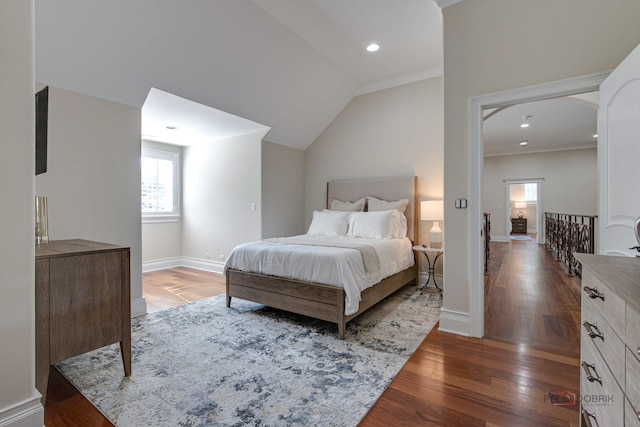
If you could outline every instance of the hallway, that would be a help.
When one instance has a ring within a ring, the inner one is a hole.
[[[570,357],[579,357],[580,289],[578,279],[567,276],[567,271],[563,264],[555,260],[553,254],[546,250],[546,246],[538,244],[533,241],[512,241],[508,243],[492,243],[489,273],[485,278],[485,337],[515,344],[523,344],[533,348]]]

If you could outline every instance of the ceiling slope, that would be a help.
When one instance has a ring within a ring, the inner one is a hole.
[[[401,8],[397,2],[378,0],[295,0],[303,5],[288,15],[282,6],[293,5],[292,1],[252,0],[194,0],[187,2],[175,0],[35,0],[36,44],[36,77],[39,82],[72,90],[140,108],[152,87],[271,127],[267,140],[300,149],[307,148],[362,87],[392,79],[401,84],[403,75],[423,76],[441,68],[441,22],[437,19],[439,11],[429,0],[403,0]],[[363,54],[361,43],[377,37],[389,39],[389,47],[384,46],[374,57]],[[436,40],[429,41],[425,28],[436,34]],[[436,48],[427,48],[425,44],[432,42]]]

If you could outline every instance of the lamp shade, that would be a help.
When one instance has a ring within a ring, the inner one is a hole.
[[[527,203],[523,201],[521,202],[515,202],[515,208],[518,209],[525,209],[527,207]]]
[[[439,221],[443,220],[443,201],[421,201],[420,210],[421,208],[421,220]]]

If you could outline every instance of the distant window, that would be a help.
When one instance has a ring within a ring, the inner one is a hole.
[[[143,217],[160,216],[179,216],[179,201],[180,197],[179,190],[179,153],[149,149],[143,149],[141,161],[141,209]]]
[[[528,202],[537,202],[537,183],[525,183],[524,186],[524,200]]]

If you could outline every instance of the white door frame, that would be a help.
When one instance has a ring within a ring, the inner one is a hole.
[[[469,319],[470,335],[474,337],[482,337],[484,333],[484,240],[482,235],[483,225],[483,195],[482,191],[483,181],[483,109],[503,107],[546,99],[595,91],[599,90],[599,85],[611,73],[609,71],[532,86],[510,90],[469,98],[468,105],[469,128],[468,141],[470,174],[469,175],[469,228],[470,232],[469,241],[469,275],[470,279],[469,294],[470,308]]]

